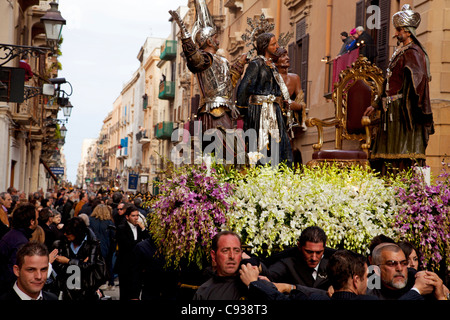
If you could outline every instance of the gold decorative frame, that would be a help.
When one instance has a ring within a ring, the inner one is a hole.
[[[329,165],[334,165],[341,169],[343,168],[347,168],[353,166],[360,166],[364,169],[366,169],[370,168],[370,165],[368,160],[364,159],[346,160],[348,159],[313,159],[309,161],[308,161],[307,165],[310,167],[322,166]]]
[[[368,155],[371,142],[371,132],[370,127],[371,121],[369,117],[363,116],[361,122],[365,129],[365,134],[350,134],[347,130],[347,94],[350,88],[360,79],[371,88],[371,104],[375,107],[382,95],[384,78],[380,68],[368,61],[366,57],[360,56],[352,65],[351,67],[344,70],[339,74],[339,81],[334,84],[335,88],[332,95],[332,99],[335,105],[335,119],[327,121],[316,118],[308,118],[305,124],[309,127],[317,126],[318,136],[318,143],[313,144],[314,151],[319,151],[323,145],[323,127],[335,127],[335,149],[342,149],[342,140],[365,140],[361,147]]]

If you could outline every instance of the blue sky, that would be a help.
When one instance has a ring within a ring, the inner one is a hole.
[[[59,59],[63,69],[59,72],[58,77],[64,77],[73,86],[73,93],[70,100],[74,108],[66,126],[68,130],[64,147],[67,164],[67,176],[69,181],[75,183],[78,164],[80,160],[82,141],[86,138],[97,138],[99,134],[104,118],[112,109],[112,105],[120,93],[124,84],[128,81],[139,66],[139,62],[136,57],[147,37],[167,38],[170,34],[171,26],[169,21],[170,17],[168,10],[175,10],[180,6],[186,6],[189,0],[129,0],[125,1],[113,0],[59,0],[59,9],[62,16],[67,22],[63,29],[62,34],[64,41],[61,48],[62,55]],[[70,86],[66,84],[61,87],[67,92],[70,92]],[[58,119],[64,119],[61,111]]]

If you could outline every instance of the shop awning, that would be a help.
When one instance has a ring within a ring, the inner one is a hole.
[[[45,168],[53,179],[54,179],[56,183],[58,183],[58,179],[55,175],[50,169],[46,163],[46,162],[41,159],[43,158],[40,158],[40,163],[42,163]]]

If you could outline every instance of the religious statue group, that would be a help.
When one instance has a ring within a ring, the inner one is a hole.
[[[244,54],[233,64],[219,54],[218,30],[214,23],[204,0],[195,0],[196,20],[190,33],[176,12],[169,11],[180,27],[182,46],[185,60],[190,71],[196,75],[201,93],[201,98],[197,113],[198,120],[202,122],[203,133],[212,128],[225,131],[237,129],[238,119],[243,121],[242,131],[254,130],[257,135],[256,141],[240,141],[245,147],[246,153],[257,152],[265,155],[277,163],[284,162],[289,166],[301,162],[301,153],[293,148],[294,126],[305,131],[305,105],[298,74],[288,73],[289,59],[285,41],[276,38],[269,24],[257,23],[249,36],[245,37],[254,48],[248,53]],[[420,22],[420,15],[412,10],[409,5],[405,5],[402,10],[394,14],[392,18],[399,45],[391,58],[386,74],[384,93],[379,105],[368,106],[365,115],[372,115],[377,107],[381,112],[381,122],[372,146],[371,157],[374,161],[389,162],[401,168],[409,167],[413,164],[425,165],[425,151],[430,135],[434,133],[433,122],[429,92],[430,71],[428,55],[416,36],[416,30]],[[224,148],[230,148],[225,141],[221,141]]]

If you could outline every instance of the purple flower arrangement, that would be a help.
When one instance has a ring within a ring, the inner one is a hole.
[[[160,251],[166,259],[166,266],[177,268],[182,260],[186,259],[189,265],[193,261],[202,269],[204,260],[209,258],[211,240],[227,221],[225,216],[229,206],[225,199],[229,197],[233,188],[227,183],[221,183],[214,175],[210,175],[205,166],[196,165],[177,168],[161,183],[160,194],[153,204],[154,211],[149,218],[149,228]]]
[[[450,258],[449,254],[450,246],[450,178],[449,173],[443,172],[438,178],[435,184],[431,185],[426,184],[421,174],[413,174],[409,181],[406,181],[406,186],[398,188],[398,196],[400,201],[404,204],[395,217],[395,228],[400,237],[413,243],[420,253],[420,263],[423,268],[439,270],[442,261],[449,267]]]

